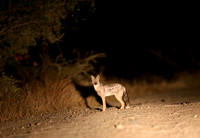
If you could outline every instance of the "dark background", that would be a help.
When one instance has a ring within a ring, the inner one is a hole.
[[[108,76],[114,76],[132,79],[130,78],[152,75],[156,75],[164,77],[168,79],[173,78],[175,74],[182,71],[186,71],[191,73],[199,69],[200,58],[199,53],[199,34],[198,8],[196,8],[194,3],[190,5],[189,3],[138,3],[122,1],[95,1],[96,5],[96,10],[95,14],[88,14],[88,9],[83,6],[78,14],[81,18],[84,17],[88,20],[78,23],[78,31],[69,37],[65,37],[64,41],[71,45],[72,49],[76,48],[83,52],[90,51],[101,52],[105,52],[108,57],[105,59],[98,62],[105,67],[104,74]],[[98,73],[98,68],[95,73]]]
[[[98,64],[95,64],[95,69],[94,74],[99,73],[103,66],[104,69],[104,74],[107,76],[115,76],[130,79],[140,77],[147,77],[152,75],[156,75],[164,77],[168,79],[173,78],[175,74],[182,71],[186,71],[191,73],[199,70],[200,65],[199,44],[199,11],[196,3],[181,2],[177,3],[151,2],[138,2],[95,0],[96,11],[92,13],[90,3],[80,2],[78,5],[80,10],[72,13],[78,21],[74,23],[72,17],[68,16],[66,20],[63,22],[63,26],[65,35],[61,44],[61,50],[67,59],[73,58],[73,51],[75,50],[80,51],[83,55],[91,51],[95,53],[99,53],[101,52],[106,53],[107,57],[98,61]],[[49,46],[49,53],[55,58],[59,53],[60,49]],[[43,51],[39,43],[39,46],[30,50],[30,53],[37,58],[39,51]],[[6,1],[2,7],[0,8],[6,7]],[[76,30],[70,29],[77,26]]]

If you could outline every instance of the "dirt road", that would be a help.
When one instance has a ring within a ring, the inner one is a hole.
[[[176,100],[159,97],[151,99],[152,98],[132,99],[131,102],[132,104],[130,109],[120,110],[116,107],[112,107],[108,108],[105,112],[101,112],[99,108],[87,109],[75,109],[71,111],[60,112],[52,114],[43,114],[29,118],[3,123],[0,124],[0,137],[42,137],[40,138],[49,137],[85,137],[90,138],[111,137],[146,137],[144,138],[153,137],[179,137],[196,138],[200,136],[200,102],[197,97],[188,97],[188,95],[185,99],[183,98],[176,97]]]

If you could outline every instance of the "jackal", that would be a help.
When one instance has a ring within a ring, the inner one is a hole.
[[[103,106],[103,111],[107,110],[106,109],[106,104],[105,97],[108,96],[114,95],[119,102],[121,103],[121,108],[119,109],[124,109],[124,107],[127,109],[130,108],[129,105],[129,101],[128,94],[125,87],[122,85],[117,83],[109,84],[104,84],[100,82],[100,77],[98,74],[96,78],[92,75],[91,76],[92,83],[94,87],[94,88],[98,95],[102,98]],[[126,108],[125,106],[126,105]]]

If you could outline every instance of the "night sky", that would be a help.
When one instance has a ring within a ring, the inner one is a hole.
[[[177,4],[173,3],[137,3],[117,1],[111,2],[98,0],[100,1],[96,1],[96,13],[91,16],[86,15],[87,21],[80,23],[78,32],[75,35],[75,39],[71,39],[72,47],[80,49],[82,51],[88,51],[92,50],[96,52],[104,52],[107,54],[107,58],[99,63],[106,66],[104,72],[106,75],[130,78],[142,76],[146,74],[159,75],[168,78],[173,77],[176,72],[185,71],[192,72],[195,70],[199,69],[199,63],[200,59],[199,52],[199,37],[197,11],[193,4],[192,7],[186,3],[181,3]]]

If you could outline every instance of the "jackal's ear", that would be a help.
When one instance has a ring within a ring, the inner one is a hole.
[[[98,74],[96,78],[99,80],[100,80],[100,74],[99,76]]]
[[[91,80],[94,80],[94,76],[92,74],[91,76]]]

